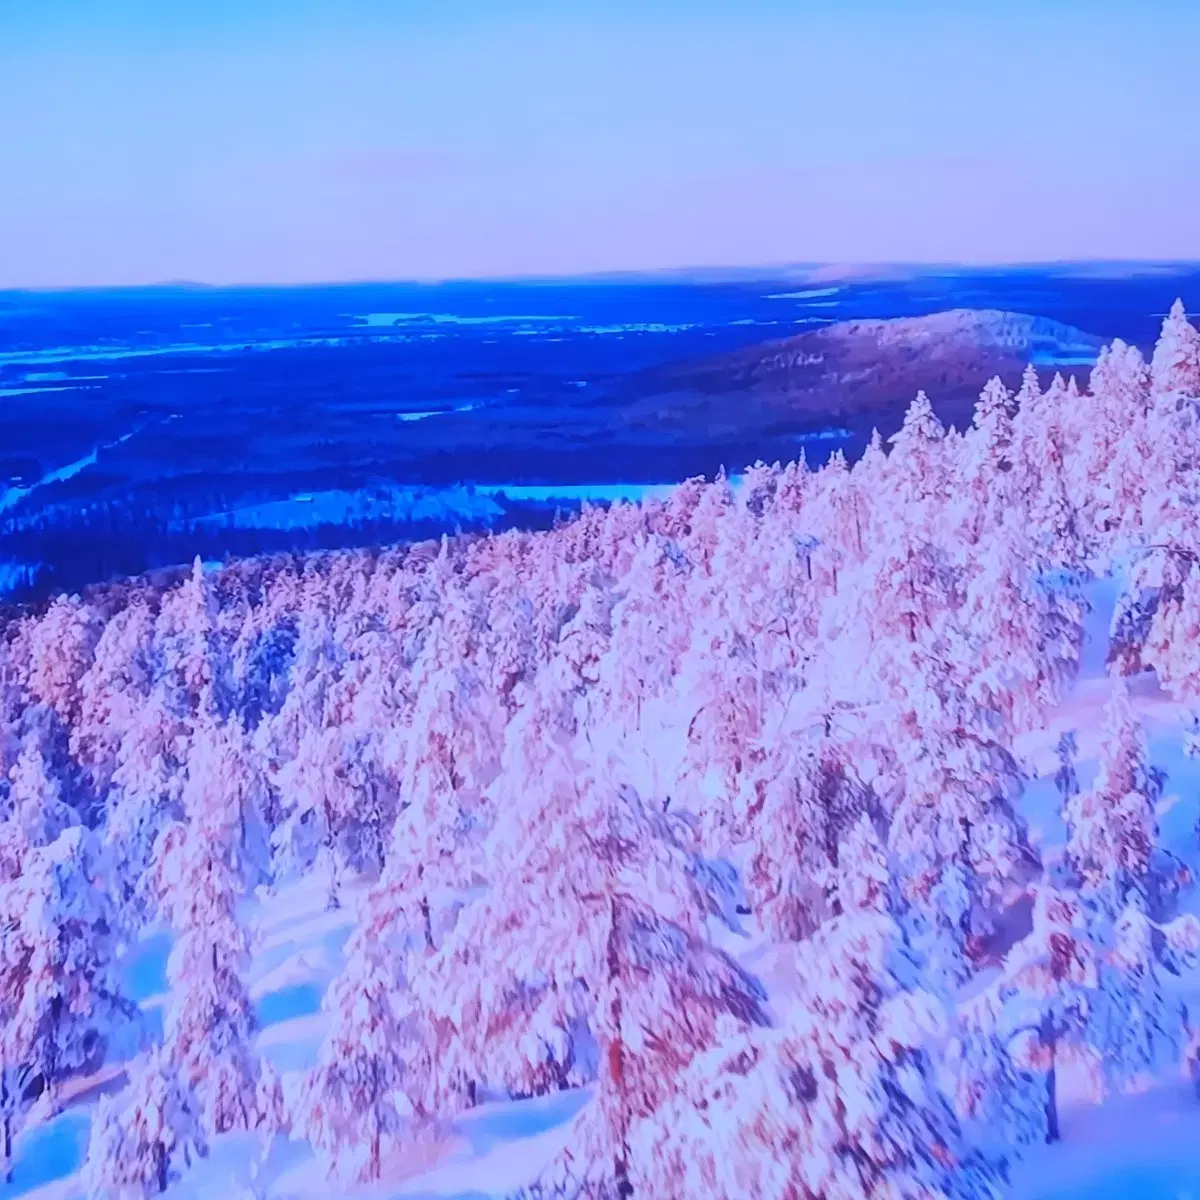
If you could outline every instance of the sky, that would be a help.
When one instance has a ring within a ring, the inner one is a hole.
[[[0,287],[466,278],[790,263],[939,262],[992,263],[1079,259],[1200,259],[1200,122],[1196,118],[1195,47],[1200,44],[1200,4],[1193,0],[689,0],[103,0],[0,0]]]

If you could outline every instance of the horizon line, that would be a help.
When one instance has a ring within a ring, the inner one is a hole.
[[[1066,258],[994,261],[932,260],[801,261],[738,265],[703,265],[644,268],[615,268],[603,271],[482,275],[396,276],[339,279],[214,281],[182,279],[141,283],[24,285],[0,287],[0,294],[48,294],[86,292],[143,291],[297,290],[323,288],[383,286],[512,285],[624,282],[670,278],[683,282],[750,282],[792,272],[828,272],[826,279],[872,278],[874,273],[901,270],[928,272],[947,269],[966,272],[1009,271],[1062,267],[1169,268],[1200,269],[1200,258]]]

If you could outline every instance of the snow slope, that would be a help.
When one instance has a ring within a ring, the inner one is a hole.
[[[1014,1171],[1009,1200],[1193,1200],[1200,1195],[1200,1158],[1196,1153],[1197,1096],[1191,1087],[1170,1075],[1140,1095],[1112,1097],[1100,1106],[1062,1107],[1062,1143],[1034,1150]],[[1062,731],[1078,731],[1080,781],[1085,788],[1094,776],[1098,722],[1113,685],[1103,667],[1117,587],[1113,579],[1102,579],[1089,587],[1090,612],[1079,681],[1042,734],[1029,736],[1022,747],[1027,765],[1037,772],[1024,796],[1025,813],[1040,834],[1044,852],[1065,840],[1056,809],[1058,798],[1053,781],[1055,740]],[[1182,738],[1187,710],[1163,694],[1151,674],[1130,679],[1135,708],[1148,730],[1152,763],[1168,773],[1160,810],[1160,844],[1180,857],[1195,873],[1200,867],[1200,849],[1194,827],[1200,814],[1200,761],[1184,755]],[[1200,977],[1194,972],[1177,982],[1184,997],[1200,1000]],[[1200,899],[1193,893],[1182,907],[1200,912]]]
[[[167,1190],[170,1200],[316,1200],[338,1195],[393,1200],[499,1200],[532,1181],[563,1147],[573,1118],[590,1099],[586,1088],[535,1099],[483,1104],[452,1126],[442,1143],[386,1164],[381,1184],[347,1189],[325,1181],[307,1144],[278,1138],[265,1147],[255,1135],[231,1134],[215,1139],[210,1154]],[[1064,1094],[1062,1143],[1033,1151],[1015,1170],[1007,1200],[1105,1200],[1137,1196],[1141,1200],[1183,1200],[1200,1195],[1200,1160],[1195,1153],[1196,1096],[1179,1078],[1166,1078],[1141,1095],[1114,1097],[1099,1107],[1072,1107]],[[247,917],[255,935],[255,955],[248,982],[260,1024],[258,1047],[281,1072],[304,1070],[313,1064],[327,1025],[319,1006],[326,987],[339,970],[363,889],[347,885],[340,909],[325,911],[326,881],[315,875],[254,899]],[[1045,852],[1063,839],[1053,781],[1055,739],[1067,729],[1078,733],[1080,777],[1085,784],[1094,770],[1098,721],[1112,686],[1104,665],[1118,581],[1106,579],[1092,583],[1081,676],[1043,731],[1026,736],[1018,746],[1031,777],[1024,799],[1024,810]],[[2,1200],[84,1200],[79,1174],[98,1095],[122,1085],[121,1059],[137,1049],[125,1044],[102,1071],[73,1088],[60,1115],[33,1119],[18,1138],[12,1182],[0,1185]],[[1153,762],[1168,773],[1161,817],[1161,842],[1200,874],[1200,860],[1194,826],[1200,813],[1200,762],[1182,753],[1184,709],[1164,696],[1150,675],[1133,680],[1134,704],[1148,727]],[[161,1029],[170,936],[154,931],[128,952],[123,981],[145,1016],[148,1033]],[[727,947],[765,982],[773,1009],[788,1003],[790,958],[786,947],[770,945],[748,924],[745,936],[726,934]],[[1183,992],[1200,1000],[1200,977],[1179,980]]]

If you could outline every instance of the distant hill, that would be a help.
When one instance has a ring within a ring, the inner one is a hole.
[[[956,309],[920,317],[846,321],[709,358],[676,362],[642,373],[637,380],[639,399],[625,408],[624,417],[635,426],[664,429],[681,422],[693,428],[700,421],[712,432],[796,423],[803,425],[842,421],[856,428],[866,424],[893,425],[919,387],[926,390],[945,419],[962,422],[986,380],[996,374],[1014,388],[1029,361],[1050,376],[1055,370],[1087,372],[1103,341],[1066,324],[1034,316],[995,310]]]

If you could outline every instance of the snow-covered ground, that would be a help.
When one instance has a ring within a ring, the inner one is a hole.
[[[208,1156],[168,1189],[170,1200],[315,1200],[344,1195],[380,1200],[487,1200],[504,1197],[534,1178],[564,1146],[573,1117],[590,1098],[586,1088],[529,1101],[485,1103],[455,1124],[442,1142],[385,1164],[385,1179],[378,1185],[350,1189],[327,1183],[306,1143],[278,1139],[267,1147],[253,1134],[217,1137]],[[1171,1075],[1141,1094],[1112,1097],[1100,1106],[1072,1107],[1064,1095],[1061,1143],[1032,1151],[1014,1170],[1007,1200],[1197,1200],[1200,1196],[1200,1155],[1196,1155],[1195,1132],[1200,1105],[1190,1085]],[[282,1072],[301,1070],[313,1065],[327,1025],[320,999],[343,962],[343,946],[354,924],[361,890],[346,886],[341,909],[325,911],[325,880],[314,876],[252,900],[248,920],[255,933],[255,955],[248,982],[259,1020],[258,1049]],[[1112,686],[1104,662],[1117,584],[1103,579],[1089,587],[1090,611],[1080,679],[1045,729],[1025,737],[1018,748],[1031,776],[1023,807],[1044,852],[1063,839],[1053,781],[1055,740],[1065,730],[1077,731],[1081,782],[1094,774],[1099,718]],[[63,1111],[51,1119],[32,1119],[17,1140],[12,1183],[0,1186],[2,1200],[84,1200],[79,1173],[98,1096],[122,1084],[121,1059],[137,1051],[133,1044],[117,1046],[104,1070],[71,1088]],[[1150,675],[1132,680],[1133,701],[1148,729],[1153,762],[1168,774],[1160,815],[1161,842],[1200,875],[1200,859],[1194,827],[1200,811],[1200,761],[1183,754],[1184,709],[1164,696]],[[124,959],[124,984],[145,1015],[148,1033],[161,1028],[170,937],[157,931],[146,936]],[[786,948],[767,945],[748,928],[748,937],[726,936],[729,947],[766,984],[774,1007],[787,1002],[789,958]],[[1178,982],[1184,995],[1200,997],[1200,979],[1193,975]],[[1193,894],[1187,907],[1200,910],[1200,899]]]
[[[1192,1200],[1200,1199],[1200,1158],[1195,1149],[1200,1102],[1191,1086],[1173,1073],[1142,1094],[1112,1097],[1099,1106],[1062,1107],[1062,1143],[1033,1150],[1014,1170],[1009,1200]],[[1025,790],[1024,809],[1045,853],[1064,841],[1065,833],[1057,813],[1058,795],[1053,783],[1055,742],[1060,733],[1073,729],[1078,735],[1080,783],[1086,788],[1095,775],[1099,719],[1113,687],[1103,667],[1117,588],[1113,579],[1102,579],[1088,589],[1091,603],[1080,678],[1043,733],[1028,736],[1021,748],[1028,768],[1038,773]],[[1152,763],[1166,771],[1165,793],[1159,808],[1160,844],[1183,860],[1195,874],[1200,867],[1200,848],[1194,826],[1200,813],[1200,760],[1186,757],[1182,739],[1188,710],[1165,695],[1149,673],[1130,680],[1134,705],[1147,730]],[[1200,979],[1194,971],[1177,982],[1184,998],[1200,997]],[[1193,891],[1181,905],[1186,911],[1200,911],[1200,897]]]
[[[334,489],[246,506],[200,518],[195,524],[231,525],[238,528],[293,529],[371,520],[436,521],[448,524],[463,520],[485,520],[502,515],[503,509],[489,496],[458,487],[441,489],[427,488],[392,489],[382,497]]]
[[[266,1148],[255,1135],[232,1134],[214,1139],[209,1155],[168,1188],[168,1200],[322,1200],[343,1195],[375,1200],[470,1200],[504,1196],[523,1186],[561,1150],[571,1120],[589,1097],[586,1089],[526,1101],[482,1104],[454,1126],[443,1143],[429,1148],[421,1158],[391,1162],[383,1184],[344,1189],[326,1181],[307,1144],[279,1139]],[[314,876],[256,901],[248,918],[255,931],[255,955],[248,982],[259,1020],[258,1049],[282,1072],[311,1068],[327,1027],[319,1006],[326,987],[342,965],[342,948],[354,924],[361,891],[347,885],[340,909],[327,913],[325,880]],[[85,1200],[79,1174],[87,1148],[90,1123],[99,1096],[123,1084],[121,1062],[114,1062],[70,1089],[63,1112],[51,1119],[33,1117],[16,1142],[12,1183],[0,1185],[2,1200]],[[124,963],[124,984],[145,1015],[147,1033],[160,1034],[162,1011],[170,996],[165,991],[169,935],[153,932],[132,949]],[[137,1046],[130,1043],[111,1057],[131,1057]]]
[[[31,582],[41,569],[40,564],[33,564],[16,562],[11,561],[0,561],[0,600],[6,595]]]
[[[14,507],[37,489],[70,479],[96,464],[101,453],[119,446],[134,436],[137,430],[135,429],[117,438],[93,448],[88,454],[72,462],[51,470],[26,487],[10,487],[0,495],[0,514]]]

